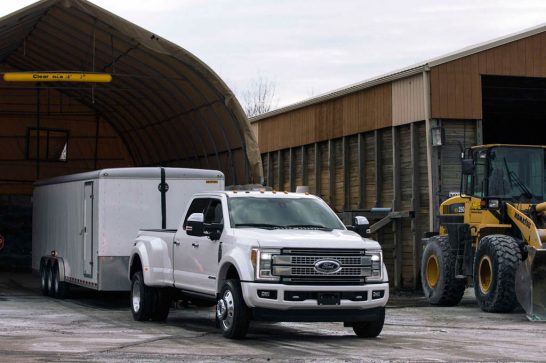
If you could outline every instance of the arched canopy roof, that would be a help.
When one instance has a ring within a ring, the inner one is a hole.
[[[43,0],[0,19],[0,63],[11,69],[21,71],[63,71],[112,73],[113,81],[107,84],[90,84],[56,83],[51,86],[63,94],[92,109],[115,130],[123,142],[135,166],[163,165],[218,169],[226,173],[226,183],[260,182],[262,176],[261,161],[257,144],[244,111],[225,83],[206,65],[188,51],[85,0]],[[2,86],[9,87],[13,85],[2,82]]]

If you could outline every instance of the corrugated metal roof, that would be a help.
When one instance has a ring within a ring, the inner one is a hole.
[[[485,42],[470,46],[454,52],[450,53],[401,69],[385,74],[354,84],[290,105],[268,112],[250,119],[251,124],[252,123],[294,110],[302,108],[353,93],[382,84],[411,76],[424,71],[428,71],[432,67],[474,54],[541,33],[546,31],[546,22],[537,26],[515,33]]]

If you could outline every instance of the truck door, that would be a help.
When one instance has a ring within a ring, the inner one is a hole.
[[[206,236],[199,237],[195,236],[191,236],[186,233],[185,228],[181,228],[177,233],[175,237],[175,243],[177,238],[180,245],[175,247],[173,255],[175,260],[174,264],[175,274],[175,286],[185,289],[210,295],[216,294],[216,279],[218,260],[219,239],[214,241]],[[185,218],[185,220],[193,213],[204,213],[205,217],[205,223],[218,223],[223,222],[222,204],[220,199],[212,198],[206,198],[206,205],[203,209],[204,199],[195,199],[192,203]],[[196,208],[201,210],[192,210],[195,202]]]
[[[84,187],[83,220],[83,226],[81,232],[83,236],[83,272],[85,276],[91,277],[93,273],[93,199],[94,201],[93,192],[93,182],[85,182]]]

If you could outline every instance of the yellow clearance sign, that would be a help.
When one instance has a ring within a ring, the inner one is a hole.
[[[42,72],[33,73],[29,72],[8,72],[3,74],[3,80],[7,82],[84,82],[107,83],[112,81],[112,77],[110,74],[94,73],[64,73]]]

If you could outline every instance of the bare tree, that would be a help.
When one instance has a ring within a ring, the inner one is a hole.
[[[276,90],[276,83],[264,77],[261,76],[251,81],[247,90],[243,92],[242,96],[244,104],[244,109],[248,117],[253,117],[270,111],[278,102],[275,94]]]

